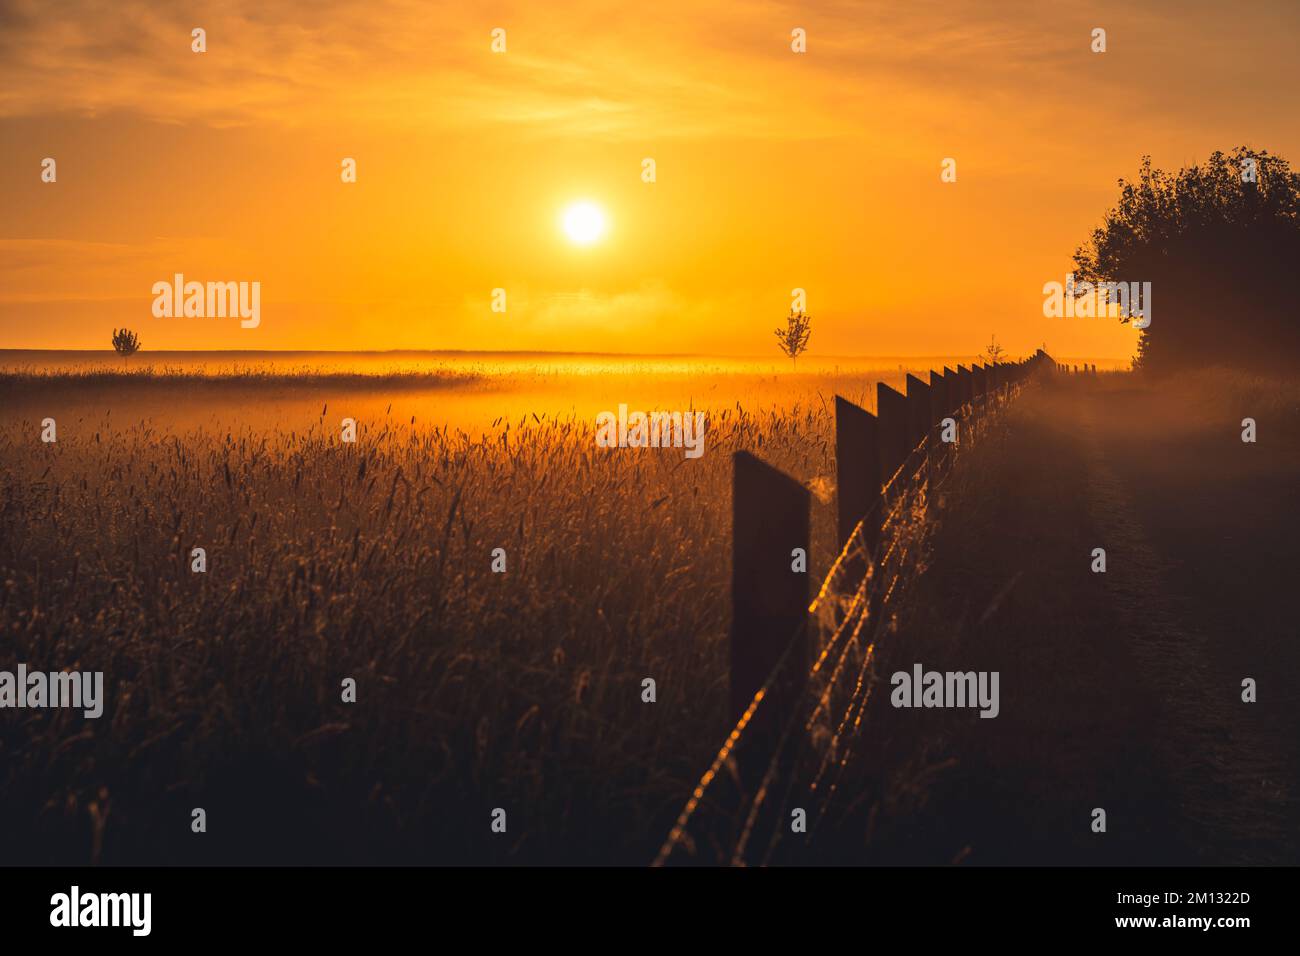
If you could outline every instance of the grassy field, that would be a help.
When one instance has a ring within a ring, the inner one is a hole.
[[[729,452],[754,450],[818,490],[816,573],[829,562],[832,459],[831,377],[801,376],[788,404],[735,402],[761,388],[759,380],[730,382],[727,404],[710,405],[705,456],[688,461],[680,450],[600,449],[587,414],[519,411],[478,431],[437,423],[435,410],[454,402],[507,408],[502,385],[469,373],[358,381],[299,372],[255,373],[205,380],[188,370],[121,375],[84,368],[54,376],[15,371],[0,381],[7,411],[0,429],[0,612],[5,666],[104,671],[108,702],[98,722],[64,711],[4,711],[0,721],[0,858],[11,861],[399,861],[646,862],[725,730],[730,521]],[[597,375],[586,386],[612,406],[644,392]],[[339,421],[347,413],[360,423],[356,444],[340,442]],[[508,835],[492,836],[488,816],[496,806],[508,811]],[[58,443],[40,444],[41,421],[48,413],[58,422]],[[189,831],[194,807],[208,812],[207,836]],[[206,548],[207,573],[190,572],[190,550]],[[640,701],[645,676],[657,680],[658,703]],[[506,549],[507,573],[490,572],[492,549]],[[357,703],[342,703],[341,682],[356,679]]]
[[[876,379],[900,385],[903,372],[884,364],[801,363],[800,373],[734,364],[571,357],[548,365],[457,360],[430,369],[388,362],[359,371],[294,364],[234,367],[70,365],[52,370],[12,367],[0,376],[0,583],[1,666],[105,672],[107,704],[99,721],[55,709],[0,712],[0,859],[16,862],[648,862],[726,731],[730,553],[730,452],[746,448],[799,479],[814,492],[812,575],[818,581],[833,557],[833,394],[842,393],[870,407]],[[814,849],[821,859],[942,862],[963,857],[979,828],[949,811],[942,827],[924,807],[946,805],[952,768],[969,759],[948,729],[933,735],[885,710],[872,715],[850,804]],[[1027,550],[1012,534],[1000,563],[984,551],[1034,510],[1004,488],[1021,480],[996,435],[955,475],[937,522],[945,554],[906,608],[907,645],[882,649],[882,661],[960,657],[961,639],[995,597]],[[1236,373],[1208,372],[1178,388],[1103,375],[1113,414],[1145,421],[1175,444],[1255,413],[1274,437],[1294,439],[1294,388]],[[704,409],[709,417],[705,455],[693,461],[677,449],[599,449],[594,440],[594,411],[623,403],[635,409]],[[1061,604],[1048,591],[1027,620],[995,632],[1003,647],[1026,643]],[[41,419],[57,419],[58,443],[40,443]],[[340,441],[341,418],[358,420],[357,443]],[[1035,454],[1033,430],[1022,423],[1018,454]],[[190,832],[194,807],[207,811],[208,834]],[[191,548],[206,548],[207,572],[190,571]],[[489,832],[494,808],[507,811],[507,834]],[[642,703],[641,680],[655,678],[658,702]],[[491,572],[493,549],[505,549],[507,572]],[[356,679],[357,702],[342,702],[343,679]],[[1057,496],[1075,480],[1044,478]]]
[[[731,451],[751,449],[814,491],[812,576],[818,580],[833,557],[833,394],[842,393],[869,406],[875,379],[899,383],[901,371],[828,365],[790,374],[755,368],[599,363],[583,357],[555,366],[411,368],[200,367],[11,369],[0,376],[0,582],[1,667],[104,671],[107,703],[99,721],[58,710],[0,710],[0,859],[12,862],[610,862],[647,863],[726,731]],[[1068,410],[1040,394],[958,468],[936,520],[941,553],[900,615],[907,638],[881,650],[880,667],[917,660],[973,666],[986,653],[1013,681],[1031,645],[1058,663],[1102,634],[1126,633],[1127,604],[1091,604],[1060,575],[1082,529],[1122,519],[1079,513],[1095,485]],[[1146,770],[1172,759],[1150,731],[1094,766],[1076,753],[1022,760],[1036,729],[1075,720],[1052,709],[1080,689],[1047,683],[1031,718],[1011,707],[998,729],[1022,728],[1008,751],[941,715],[905,720],[878,706],[845,790],[853,796],[811,849],[819,860],[915,862],[1017,858],[1014,847],[1050,849],[1052,794],[1038,797],[1040,833],[986,821],[1009,797],[979,767],[1002,765],[1006,781],[1045,765],[1072,782],[1093,772],[1138,786],[1134,809],[1161,821],[1177,781]],[[1173,385],[1105,375],[1091,386],[1118,442],[1114,470],[1140,466],[1155,435],[1175,455],[1192,455],[1180,478],[1196,494],[1198,466],[1247,413],[1260,419],[1270,486],[1286,481],[1300,417],[1293,385],[1215,370]],[[702,408],[709,414],[705,455],[692,461],[678,449],[601,449],[594,442],[594,409]],[[1104,679],[1119,646],[1067,668],[1097,670],[1087,699],[1117,735],[1172,718],[1125,710],[1125,689]],[[1192,543],[1159,539],[1186,524],[1164,475],[1132,503],[1156,545],[1179,555]],[[1113,862],[1142,862],[1150,846],[1112,840]],[[357,418],[358,442],[340,441],[341,418]],[[1244,551],[1233,589],[1257,578]],[[58,443],[39,442],[44,417],[57,419]],[[190,832],[193,808],[207,811],[208,834]],[[507,811],[507,834],[489,832],[494,808]],[[191,572],[191,548],[207,550],[207,572]],[[1158,851],[1176,859],[1180,838],[1165,833]],[[641,702],[643,678],[656,679],[658,702]],[[494,548],[506,550],[507,572],[490,571]],[[356,680],[357,702],[342,701],[343,679]],[[1295,662],[1274,634],[1278,666]],[[1168,589],[1211,593],[1174,577]],[[1044,631],[1063,643],[1060,653],[1042,647]],[[1015,569],[1043,581],[1026,592]],[[1251,527],[1221,533],[1253,541]]]

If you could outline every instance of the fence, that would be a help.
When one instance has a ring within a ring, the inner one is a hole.
[[[841,550],[811,601],[808,574],[797,571],[810,549],[810,495],[800,483],[745,451],[734,453],[732,623],[730,642],[732,727],[677,819],[653,863],[726,862],[738,865],[770,862],[791,827],[791,807],[804,812],[805,833],[813,834],[852,759],[870,695],[872,663],[877,641],[895,625],[891,611],[915,573],[924,551],[927,518],[959,452],[977,441],[1032,373],[1061,368],[1042,350],[1023,362],[930,371],[928,383],[908,374],[904,393],[878,382],[876,414],[836,396],[837,532]]]

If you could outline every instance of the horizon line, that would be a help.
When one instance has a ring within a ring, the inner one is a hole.
[[[758,360],[778,362],[789,361],[784,355],[775,357],[749,353],[577,351],[572,350],[523,349],[397,349],[159,349],[148,353],[136,352],[133,357],[144,359],[148,355],[390,355],[405,354],[428,355],[573,356],[580,357],[653,358],[702,358]],[[875,360],[890,359],[951,358],[969,353],[947,352],[864,354],[806,353],[801,359],[818,359]],[[78,353],[116,355],[116,350],[109,348],[20,348],[0,347],[0,355],[8,353]],[[1072,356],[1099,359],[1106,361],[1124,361],[1126,357],[1112,357],[1088,355]],[[976,360],[980,357],[978,353],[971,353]],[[1037,353],[1036,348],[1026,355]]]

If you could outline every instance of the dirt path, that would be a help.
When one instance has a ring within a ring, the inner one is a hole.
[[[1000,671],[1001,716],[982,721],[971,711],[888,711],[879,715],[884,733],[919,735],[933,763],[944,763],[920,810],[876,842],[875,855],[885,862],[923,855],[979,863],[1098,864],[1300,863],[1300,649],[1294,613],[1294,569],[1300,566],[1300,456],[1269,419],[1254,446],[1240,441],[1240,419],[1251,410],[1216,406],[1210,413],[1193,402],[1118,378],[1057,380],[1017,405],[1004,438],[971,454],[969,472],[953,493],[935,540],[935,562],[920,588],[905,640],[890,650],[884,675],[920,660],[928,669]],[[1105,834],[1091,831],[1092,811],[1100,806],[1108,814]],[[1242,679],[1258,682],[1258,703],[1242,702]],[[1106,549],[1107,571],[1092,573],[1092,549]]]
[[[1264,443],[1246,444],[1240,438],[1240,415],[1223,415],[1207,423],[1177,403],[1146,402],[1145,414],[1129,413],[1145,400],[1142,388],[1077,389],[1074,398],[1090,476],[1089,507],[1099,528],[1127,559],[1132,572],[1106,575],[1107,588],[1142,662],[1144,676],[1162,703],[1158,732],[1163,761],[1180,797],[1180,839],[1197,861],[1225,863],[1296,863],[1300,814],[1300,726],[1297,699],[1300,657],[1291,592],[1300,553],[1300,472],[1292,445],[1264,426]],[[1242,679],[1255,679],[1261,696],[1256,704],[1242,702]]]

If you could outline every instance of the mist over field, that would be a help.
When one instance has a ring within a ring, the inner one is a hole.
[[[506,420],[529,415],[590,419],[623,403],[634,409],[724,409],[739,402],[750,409],[830,402],[836,392],[868,408],[874,404],[874,383],[879,380],[900,388],[906,373],[973,363],[978,356],[844,357],[804,356],[796,369],[780,358],[513,352],[142,352],[125,361],[110,351],[0,350],[0,387],[8,387],[11,401],[26,403],[31,397],[88,415],[93,408],[117,408],[146,417],[165,415],[165,427],[264,425],[301,426],[319,416],[318,400],[334,400],[338,414],[356,417],[390,414],[479,433],[498,427]],[[1079,358],[1104,368],[1126,368],[1127,361]]]

